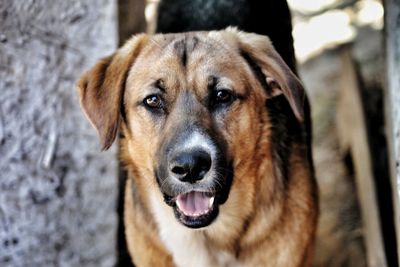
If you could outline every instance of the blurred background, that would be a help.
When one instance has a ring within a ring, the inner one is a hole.
[[[159,19],[166,20],[158,15],[159,0],[77,0],[73,1],[31,0],[19,1],[1,0],[0,8],[0,266],[130,266],[123,238],[121,189],[124,184],[124,174],[118,163],[118,149],[115,144],[111,150],[101,153],[96,134],[81,112],[74,85],[80,75],[100,58],[111,53],[134,33],[160,31]],[[374,0],[287,0],[292,16],[292,32],[298,73],[304,84],[311,102],[313,126],[313,155],[320,192],[320,215],[314,263],[314,267],[375,267],[398,266],[400,157],[400,2],[393,0],[382,1]],[[212,9],[217,0],[167,1],[163,4],[185,5],[187,13],[196,4]],[[271,21],[269,26],[280,30],[279,21]],[[235,0],[222,0],[218,3],[235,3]],[[263,0],[267,2],[284,2],[280,0]],[[246,1],[237,0],[237,7]]]

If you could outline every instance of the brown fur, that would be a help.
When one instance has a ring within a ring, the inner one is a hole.
[[[178,235],[182,232],[188,243],[174,244],[184,250],[193,247],[206,255],[204,261],[211,266],[262,266],[287,267],[309,266],[311,262],[317,216],[317,203],[316,190],[305,132],[303,103],[306,97],[301,84],[275,51],[267,37],[240,32],[234,29],[222,31],[150,36],[144,35],[135,36],[112,56],[103,60],[81,78],[78,86],[83,109],[99,133],[104,148],[108,148],[115,138],[119,124],[124,137],[121,141],[122,160],[130,175],[126,186],[125,213],[126,236],[130,253],[136,266],[175,266],[175,262],[185,262],[171,252],[167,243],[176,241],[162,239],[169,234],[162,232],[169,227]],[[154,176],[155,161],[161,145],[180,124],[184,116],[193,116],[204,128],[213,127],[217,129],[227,146],[227,153],[233,161],[234,176],[228,199],[220,208],[220,213],[216,220],[208,227],[197,230],[188,229],[180,225],[175,227],[171,208],[163,203],[162,194]],[[278,98],[281,93],[286,100],[296,128],[290,134],[291,141],[283,160],[279,162],[272,136],[275,127],[265,103],[272,98]],[[210,75],[216,74],[227,78],[226,82],[244,97],[234,103],[222,118],[214,119],[202,101],[207,97]],[[158,80],[167,92],[168,111],[164,119],[155,119],[139,104],[149,93],[149,86]],[[182,90],[188,90],[195,98],[192,103],[180,106],[176,103]],[[161,221],[168,221],[172,225],[164,225]],[[275,82],[267,83],[266,77]],[[186,255],[195,259],[197,255]],[[183,49],[180,40],[185,43]]]

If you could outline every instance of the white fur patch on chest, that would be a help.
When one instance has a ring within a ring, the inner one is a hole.
[[[209,247],[201,230],[190,229],[180,224],[175,218],[172,209],[164,204],[158,195],[154,194],[150,194],[150,201],[153,213],[158,225],[160,238],[167,249],[171,254],[177,267],[209,267],[239,267],[241,266],[234,256],[229,253],[221,251],[213,251],[211,247]]]

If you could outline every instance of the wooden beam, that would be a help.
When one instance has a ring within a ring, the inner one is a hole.
[[[366,119],[364,113],[360,89],[356,71],[352,59],[350,49],[346,48],[342,48],[341,57],[342,66],[341,69],[341,85],[338,98],[337,115],[337,126],[340,146],[343,153],[350,153],[354,166],[356,184],[358,197],[361,211],[363,226],[363,232],[366,244],[367,262],[369,267],[385,267],[387,266],[381,230],[379,209],[376,196],[373,168],[370,153],[367,131]]]

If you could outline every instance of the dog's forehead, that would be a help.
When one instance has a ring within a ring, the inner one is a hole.
[[[128,80],[128,85],[135,84],[133,87],[143,87],[143,85],[138,85],[137,82],[149,82],[159,80],[163,80],[172,87],[178,87],[187,86],[192,87],[195,83],[197,88],[206,88],[206,84],[210,81],[210,77],[221,77],[223,81],[234,83],[241,87],[240,73],[243,66],[243,60],[241,60],[239,49],[235,45],[235,44],[224,39],[222,35],[217,32],[213,34],[209,32],[188,32],[190,33],[175,34],[155,35],[151,37],[143,49],[131,70],[131,74]]]
[[[157,34],[152,36],[151,39],[153,41],[153,45],[157,46],[165,51],[171,50],[180,55],[182,55],[183,51],[192,52],[200,50],[209,52],[226,48],[234,46],[232,42],[227,42],[227,39],[224,35],[224,31],[218,31],[216,32],[191,32],[172,34]]]
[[[213,34],[202,32],[190,32],[188,33],[176,34],[158,35],[152,36],[141,58],[142,61],[151,61],[153,65],[161,65],[165,66],[166,63],[171,64],[177,64],[189,70],[193,70],[197,67],[208,65],[218,66],[225,63],[230,65],[235,57],[237,49],[235,49],[234,45],[226,42],[221,34]]]

